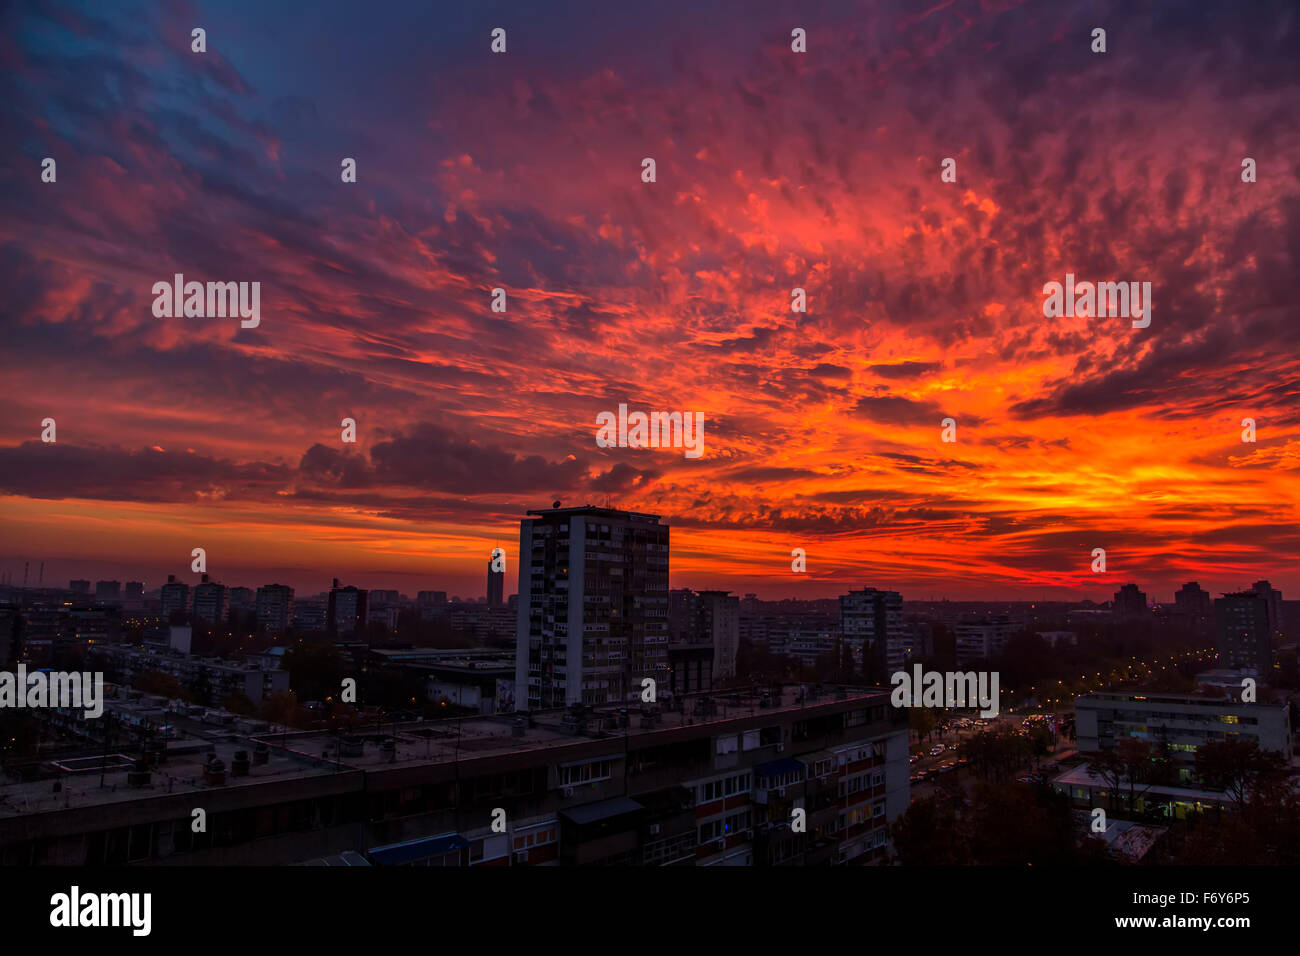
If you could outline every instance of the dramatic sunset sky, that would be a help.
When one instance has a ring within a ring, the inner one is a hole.
[[[253,586],[275,580],[315,593],[334,575],[360,585],[480,595],[490,549],[506,547],[513,593],[519,520],[526,509],[591,502],[657,513],[672,525],[672,585],[819,598],[866,585],[901,589],[906,598],[1107,598],[1127,580],[1163,601],[1187,579],[1219,592],[1263,578],[1300,598],[1300,122],[1300,41],[1291,3],[856,2],[456,3],[15,3],[0,13],[0,287],[0,570],[21,581],[23,561],[45,562],[45,579],[194,577],[188,554],[204,546],[214,579]],[[701,411],[706,454],[596,447],[596,415],[626,402],[635,410]],[[241,330],[237,318],[154,318],[152,285],[180,271],[188,280],[260,281],[261,327]],[[1153,321],[1043,317],[1043,285],[1070,272],[1085,281],[1152,281]],[[341,158],[357,158],[358,183],[340,182]],[[507,54],[489,52],[492,28],[507,29]],[[358,420],[358,444],[341,443],[343,417]],[[1094,547],[1107,549],[1108,574],[1090,573]],[[190,52],[191,28],[207,30],[207,54]],[[791,313],[792,288],[807,289],[808,313]],[[790,572],[794,547],[807,549],[808,574]],[[808,53],[790,51],[792,28],[807,29]],[[942,158],[957,160],[957,184],[940,182]],[[1092,28],[1107,29],[1107,53],[1090,52]],[[45,156],[57,159],[57,183],[40,182]],[[1258,443],[1241,442],[1243,417],[1257,421]],[[657,183],[641,182],[642,158],[657,160]],[[1256,160],[1258,182],[1241,182],[1242,158]],[[508,312],[489,309],[496,286],[507,289]],[[39,440],[45,417],[57,420],[57,443]],[[957,443],[941,442],[943,418],[957,420]]]

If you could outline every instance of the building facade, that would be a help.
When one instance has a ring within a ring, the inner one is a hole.
[[[521,523],[516,634],[517,646],[516,685],[520,709],[542,709],[575,703],[594,704],[639,700],[644,677],[668,687],[668,608],[669,530],[657,516],[593,507],[531,511]]]

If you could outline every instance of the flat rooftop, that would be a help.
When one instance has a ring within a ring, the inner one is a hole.
[[[628,728],[606,727],[602,734],[594,730],[598,721],[608,721],[617,715],[619,708],[604,706],[587,714],[589,731],[580,734],[564,724],[566,710],[560,709],[533,713],[534,727],[524,729],[523,736],[515,736],[514,715],[504,715],[378,725],[371,724],[352,735],[367,737],[362,756],[343,757],[342,763],[360,769],[374,769],[384,765],[413,765],[448,763],[493,754],[513,754],[602,739],[640,737],[686,727],[706,727],[753,716],[782,715],[807,708],[856,701],[887,704],[890,690],[879,688],[851,688],[841,701],[833,688],[815,698],[804,697],[805,687],[789,684],[772,693],[765,706],[760,706],[761,696],[721,692],[682,696],[682,710],[661,710],[653,727],[642,727],[640,704],[627,707]],[[328,751],[333,756],[338,734],[328,731],[290,733],[286,742],[289,748],[315,758]],[[383,736],[395,739],[396,755],[392,760],[378,745]],[[709,717],[696,712],[697,702],[712,699],[716,711]],[[262,736],[262,740],[280,740],[280,734]]]
[[[61,792],[54,792],[55,778],[0,784],[0,819],[68,808],[124,803],[177,793],[194,793],[258,785],[269,780],[286,780],[328,775],[339,771],[334,765],[317,766],[317,761],[305,761],[296,755],[273,747],[267,764],[251,767],[249,776],[233,777],[230,771],[235,752],[242,750],[252,753],[254,745],[249,739],[212,741],[186,740],[169,743],[166,763],[152,768],[150,784],[140,787],[127,786],[127,773],[133,764],[118,753],[109,753],[103,788],[99,769],[104,757],[62,758],[60,762],[76,771],[60,773]],[[214,748],[218,757],[225,763],[226,783],[210,787],[205,781],[203,770],[210,748]]]
[[[565,724],[566,709],[533,713],[534,725],[515,737],[514,715],[377,724],[372,722],[350,733],[299,731],[246,735],[215,731],[207,740],[189,736],[167,742],[167,763],[153,768],[150,783],[142,787],[127,786],[128,765],[115,754],[110,754],[102,788],[96,758],[90,755],[59,758],[66,764],[71,760],[79,772],[61,773],[62,791],[55,793],[53,778],[21,782],[0,780],[0,818],[71,808],[135,801],[174,793],[231,790],[272,781],[323,777],[339,773],[390,768],[433,766],[488,756],[526,753],[604,740],[633,739],[686,727],[709,728],[752,717],[788,716],[797,711],[834,705],[847,710],[855,701],[867,705],[888,705],[890,690],[882,688],[827,688],[815,696],[800,684],[771,689],[764,705],[762,694],[720,692],[680,696],[682,710],[661,710],[654,727],[642,727],[640,705],[627,707],[629,727],[596,731],[597,723],[617,717],[618,707],[602,707],[587,713],[588,730],[582,733]],[[249,776],[231,776],[234,754],[242,749],[251,755],[259,740],[269,745],[269,762],[251,766]],[[226,764],[226,783],[212,786],[205,782],[203,769],[210,749]],[[697,714],[697,702],[711,700],[714,714]],[[385,753],[380,744],[391,737],[395,742],[395,754]],[[359,738],[362,744],[360,754],[345,745]]]

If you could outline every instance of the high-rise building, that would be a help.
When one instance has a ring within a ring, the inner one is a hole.
[[[1257,676],[1268,674],[1272,663],[1272,639],[1268,601],[1266,597],[1254,591],[1225,594],[1214,602],[1218,639],[1219,662],[1222,667],[1253,674]]]
[[[498,607],[504,604],[504,581],[505,575],[504,570],[493,570],[494,559],[489,559],[487,577],[487,604],[492,607]]]
[[[1214,618],[1213,609],[1213,601],[1209,593],[1200,587],[1197,582],[1186,582],[1174,596],[1174,617],[1189,634],[1199,639],[1208,638],[1211,633]]]
[[[712,651],[712,659],[708,670],[710,679],[732,676],[736,673],[736,659],[740,635],[740,599],[726,591],[677,589],[669,594],[669,623],[670,645],[708,646]]]
[[[90,581],[83,579],[71,580],[69,584],[69,589],[75,594],[84,594],[88,595],[90,591]]]
[[[1144,617],[1150,612],[1146,594],[1140,590],[1136,584],[1130,583],[1122,586],[1119,591],[1115,593],[1112,605],[1112,615],[1118,618],[1139,618]]]
[[[335,578],[328,597],[327,616],[326,626],[329,633],[334,636],[353,634],[364,628],[366,618],[367,592],[354,586],[340,587],[339,579]]]
[[[1014,627],[1008,616],[1002,615],[985,618],[979,618],[957,623],[955,627],[955,653],[957,667],[964,667],[977,661],[987,660],[1003,652]]]
[[[257,626],[262,633],[268,636],[282,635],[287,629],[292,616],[293,596],[294,592],[291,587],[275,584],[257,588],[256,603]]]
[[[196,622],[202,622],[214,629],[223,624],[225,609],[226,589],[224,585],[208,581],[208,574],[203,574],[201,583],[195,586],[193,597],[193,613]]]
[[[904,621],[901,593],[865,588],[840,596],[840,620],[841,632],[854,657],[855,663],[860,661],[865,680],[888,684],[891,675],[902,670],[912,653],[911,632]]]
[[[1209,593],[1199,586],[1198,582],[1187,582],[1175,595],[1175,607],[1179,612],[1192,616],[1209,616],[1212,612],[1212,600]]]
[[[101,602],[112,603],[116,603],[120,601],[121,589],[121,585],[119,581],[114,580],[112,581],[100,581],[96,582],[95,593],[95,600]]]
[[[228,598],[231,611],[240,612],[250,612],[255,610],[255,595],[251,588],[243,587],[231,587],[228,594]]]
[[[296,632],[326,632],[328,628],[328,600],[323,594],[310,598],[295,597],[291,619],[291,623]]]
[[[1282,618],[1282,593],[1272,587],[1268,581],[1256,581],[1252,588],[1253,592],[1261,596],[1265,601],[1268,609],[1270,638],[1275,643],[1280,643],[1283,637]]]
[[[655,515],[587,506],[534,511],[521,521],[518,586],[516,696],[521,709],[535,710],[578,703],[593,704],[640,699],[643,678],[650,677],[663,687],[668,687],[668,610],[669,528]]]
[[[174,575],[168,575],[168,582],[160,587],[161,607],[161,616],[164,623],[170,622],[173,614],[186,612],[189,607],[189,586],[185,582],[177,582]]]

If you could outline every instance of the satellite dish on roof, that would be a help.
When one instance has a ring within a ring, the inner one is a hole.
[[[552,503],[553,509],[559,509],[561,506],[561,501],[557,500]]]

